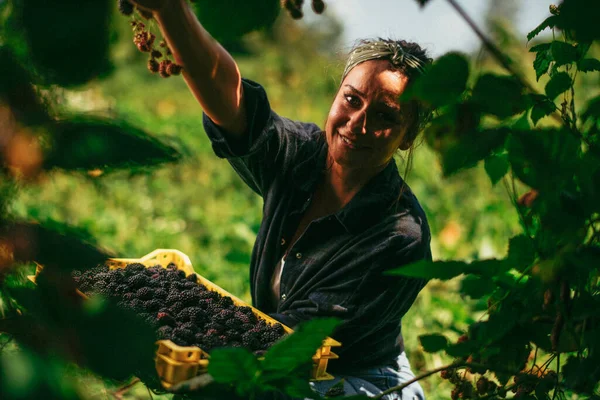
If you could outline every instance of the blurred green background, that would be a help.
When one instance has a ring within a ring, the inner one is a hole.
[[[188,151],[185,161],[152,171],[116,172],[100,175],[57,172],[44,176],[40,184],[23,186],[10,206],[11,212],[18,216],[61,221],[87,230],[104,246],[122,257],[140,257],[158,248],[179,249],[189,256],[197,272],[246,301],[250,300],[248,272],[251,250],[261,220],[262,200],[243,184],[226,161],[215,157],[202,128],[202,111],[181,77],[161,78],[146,71],[146,56],[136,51],[127,18],[115,14],[111,28],[114,32],[111,58],[116,69],[109,77],[72,90],[61,89],[48,93],[64,112],[81,112],[124,119]],[[231,48],[244,76],[259,82],[265,87],[274,110],[291,119],[315,122],[322,127],[343,68],[343,55],[338,51],[343,25],[327,14],[312,21],[295,22],[283,12],[271,30],[251,34]],[[501,183],[493,187],[482,165],[444,180],[434,153],[423,144],[415,152],[413,167],[406,179],[424,207],[431,226],[434,259],[468,259],[502,257],[508,238],[520,232],[518,218]],[[458,279],[445,282],[433,281],[424,289],[403,321],[403,329],[408,355],[416,374],[442,365],[450,361],[439,354],[426,354],[420,350],[417,337],[424,333],[445,332],[454,339],[487,308],[457,294]],[[501,19],[491,7],[487,31],[535,83],[532,54],[528,53],[524,38],[514,36],[510,19]],[[421,382],[429,399],[449,399],[450,384],[434,376]],[[113,386],[85,374],[82,379],[90,383],[88,395],[92,398],[108,398]],[[478,51],[470,56],[475,73],[499,69],[484,51]],[[142,387],[126,392],[123,397],[149,398]],[[404,161],[401,154],[397,161],[402,172]],[[590,97],[582,88],[577,95]],[[536,84],[543,89],[544,79]]]

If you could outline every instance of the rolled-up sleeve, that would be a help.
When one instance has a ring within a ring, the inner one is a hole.
[[[257,83],[247,79],[242,79],[244,104],[246,108],[246,131],[241,140],[226,131],[214,122],[204,112],[203,119],[204,130],[211,142],[214,153],[219,157],[227,159],[238,174],[253,191],[264,197],[277,174],[284,174],[296,161],[298,150],[304,142],[309,141],[320,132],[319,127],[314,124],[296,122],[279,116],[271,109],[266,92],[262,86]]]

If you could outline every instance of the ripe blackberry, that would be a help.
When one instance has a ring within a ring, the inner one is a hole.
[[[173,304],[177,302],[181,302],[182,299],[181,298],[180,293],[176,292],[171,292],[167,295],[166,299],[166,303],[169,304]]]
[[[155,299],[164,300],[166,299],[168,295],[166,290],[163,289],[159,287],[160,288],[155,289],[154,292],[154,297]]]
[[[204,322],[207,319],[206,314],[203,310],[198,307],[187,307],[181,311],[178,315],[178,319],[183,322],[190,321],[196,324]]]
[[[137,311],[143,311],[144,307],[144,305],[142,301],[136,298],[135,298],[129,302],[129,307],[134,310]]]
[[[247,324],[251,324],[250,318],[246,314],[242,313],[239,311],[234,311],[234,319],[240,322],[242,325]]]
[[[242,342],[243,346],[251,350],[256,350],[260,348],[261,346],[261,342],[258,336],[255,332],[249,331],[242,334]]]
[[[184,304],[184,305],[191,306],[197,306],[200,300],[201,300],[199,295],[189,291],[187,291],[181,293],[181,299]]]
[[[127,285],[123,284],[118,284],[117,289],[117,293],[122,296],[129,291],[129,289]]]
[[[265,331],[261,336],[260,340],[262,345],[266,348],[270,347],[273,343],[280,339],[282,335],[280,335],[273,331]]]
[[[217,322],[212,321],[205,324],[204,328],[208,334],[209,331],[214,331],[218,334],[220,334],[225,331],[225,325],[223,325]]]
[[[237,341],[241,340],[241,333],[234,329],[230,329],[225,331],[225,335],[228,339],[228,343],[233,341]]]
[[[218,303],[222,308],[227,309],[231,308],[234,304],[231,298],[227,296],[224,296],[219,299]]]
[[[173,333],[173,329],[171,326],[167,325],[162,325],[164,326],[160,326],[157,330],[157,335],[159,339],[169,339],[171,338]]]
[[[132,299],[136,298],[136,294],[132,292],[128,292],[123,294],[122,297],[124,300],[129,301],[134,300]]]
[[[187,280],[194,283],[195,284],[197,284],[198,279],[196,274],[191,274],[187,276],[186,279]]]
[[[197,306],[204,310],[209,311],[213,310],[215,305],[212,299],[200,299],[198,302]]]
[[[132,15],[134,11],[134,7],[133,4],[126,0],[118,0],[118,9],[120,13],[126,16],[128,16]]]
[[[155,312],[159,310],[161,307],[161,302],[158,300],[152,299],[154,300],[147,300],[143,302],[144,308],[146,310],[151,312]]]
[[[127,265],[125,269],[126,269],[126,273],[133,274],[144,271],[145,270],[145,266],[143,264],[139,263],[133,263],[128,265]]]
[[[197,327],[194,323],[190,322],[183,322],[185,323],[181,323],[178,327],[184,329],[186,329],[192,331],[194,334],[198,332],[198,328]]]
[[[227,309],[223,309],[213,316],[213,320],[214,320],[221,323],[225,323],[225,322],[233,317],[233,311]]]
[[[149,300],[153,298],[154,294],[153,290],[148,287],[142,287],[136,291],[136,298],[140,299],[141,300]]]
[[[241,330],[244,331],[248,331],[254,328],[254,325],[252,324],[244,324],[241,326]]]
[[[142,274],[138,274],[130,277],[127,281],[128,286],[133,289],[137,289],[146,286],[148,286],[149,282],[149,281],[148,277]]]
[[[175,302],[169,306],[169,311],[176,315],[180,313],[179,312],[185,308],[185,305],[181,302]]]
[[[242,324],[239,320],[235,319],[229,319],[225,321],[225,326],[231,329],[236,330],[241,330]]]

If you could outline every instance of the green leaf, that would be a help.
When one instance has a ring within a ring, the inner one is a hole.
[[[461,282],[461,293],[474,299],[478,299],[485,296],[490,294],[497,288],[497,284],[492,280],[488,278],[469,275],[464,278]]]
[[[578,57],[577,48],[569,43],[564,42],[560,41],[552,41],[550,50],[552,54],[552,57],[555,61],[555,67],[557,67],[575,62]]]
[[[572,80],[568,73],[564,72],[560,72],[551,77],[550,81],[546,84],[545,91],[546,95],[552,100],[556,98],[560,94],[564,92],[570,88],[572,84]]]
[[[525,235],[518,235],[510,239],[508,252],[507,261],[512,264],[512,267],[520,271],[524,270],[535,260],[536,252],[533,240]]]
[[[598,15],[600,15],[600,3],[596,1],[584,0],[566,0],[561,3],[559,17],[557,18],[556,25],[559,29],[566,31],[579,42],[591,42],[600,38],[600,31],[598,28]]]
[[[532,39],[540,33],[547,28],[551,28],[554,27],[557,21],[557,17],[553,15],[544,20],[544,21],[533,30],[527,34],[527,38],[529,42]]]
[[[176,149],[123,121],[93,117],[76,117],[71,119],[56,122],[50,129],[52,133],[51,151],[47,155],[43,166],[48,169],[57,168],[72,170],[80,170],[129,168],[142,167],[177,161],[182,156]]]
[[[531,119],[534,125],[535,126],[540,119],[544,117],[552,114],[556,109],[555,103],[546,97],[542,96],[544,97],[536,101],[531,110]]]
[[[279,374],[284,375],[311,362],[312,357],[320,346],[325,338],[332,334],[335,328],[339,325],[340,321],[333,318],[316,318],[302,323],[298,325],[293,333],[271,347],[265,355],[262,366],[265,371],[275,371]]]
[[[541,49],[537,51],[536,58],[534,59],[533,66],[536,72],[536,81],[540,81],[539,80],[541,76],[548,73],[549,68],[550,64],[553,60],[551,52],[549,49],[550,44],[546,44],[549,46],[547,48]]]
[[[224,348],[222,349],[216,349],[211,352],[210,361],[208,365],[208,373],[219,383],[234,383],[237,385],[242,384],[246,385],[255,380],[259,369],[259,362],[255,356],[245,348]]]
[[[505,118],[521,112],[525,109],[525,98],[522,93],[523,88],[519,82],[512,76],[503,76],[491,74],[484,74],[478,80],[473,90],[472,97],[472,101],[479,105],[483,112]]]
[[[400,99],[406,100],[415,97],[435,107],[438,107],[454,103],[460,98],[465,89],[469,73],[469,65],[467,59],[461,54],[452,52],[444,55],[437,60],[429,69],[426,74],[418,77],[410,88],[405,91]]]
[[[107,1],[97,1],[82,3],[76,0],[64,0],[51,5],[43,0],[30,0],[16,2],[10,16],[12,29],[8,32],[4,31],[8,37],[19,35],[25,38],[33,67],[46,85],[56,84],[67,87],[82,85],[92,79],[105,76],[112,71],[109,53],[111,34],[112,3]]]
[[[581,142],[567,131],[552,129],[530,131],[513,131],[507,143],[507,148],[513,173],[524,183],[533,188],[551,193],[559,193],[561,187],[571,181],[576,169],[577,160],[581,152]]]
[[[578,69],[579,71],[583,72],[600,71],[600,60],[592,58],[587,58],[582,60],[581,60],[577,63]]]
[[[448,344],[448,339],[444,336],[440,334],[427,334],[419,336],[419,340],[424,351],[430,353],[438,352],[447,348]]]
[[[491,181],[493,186],[504,177],[508,171],[510,167],[507,156],[503,154],[504,155],[491,155],[486,158],[484,164],[485,170]]]
[[[275,0],[246,1],[242,2],[233,0],[229,0],[217,2],[210,0],[196,0],[194,3],[195,12],[199,20],[205,28],[216,39],[221,42],[231,42],[250,32],[271,27],[279,13],[281,9],[280,2]]]
[[[461,138],[461,140],[449,145],[442,153],[442,164],[444,176],[448,177],[462,169],[474,166],[480,161],[486,158],[495,150],[504,144],[509,130],[502,128],[471,132],[471,134]]]
[[[389,275],[400,275],[418,278],[448,280],[463,274],[475,274],[485,276],[494,276],[510,268],[508,264],[503,260],[490,259],[488,260],[475,261],[470,263],[459,261],[433,261],[423,260],[385,272]]]

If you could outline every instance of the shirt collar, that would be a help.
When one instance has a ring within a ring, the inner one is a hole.
[[[342,209],[335,213],[335,217],[349,233],[357,234],[380,221],[397,201],[404,183],[398,172],[396,162],[392,159],[384,169],[370,180]],[[321,174],[325,168],[328,147],[324,137],[318,139],[315,147],[306,157],[302,157],[303,161],[296,165],[293,170],[293,181],[298,189],[308,195],[312,195]],[[411,191],[406,187],[406,192]]]

